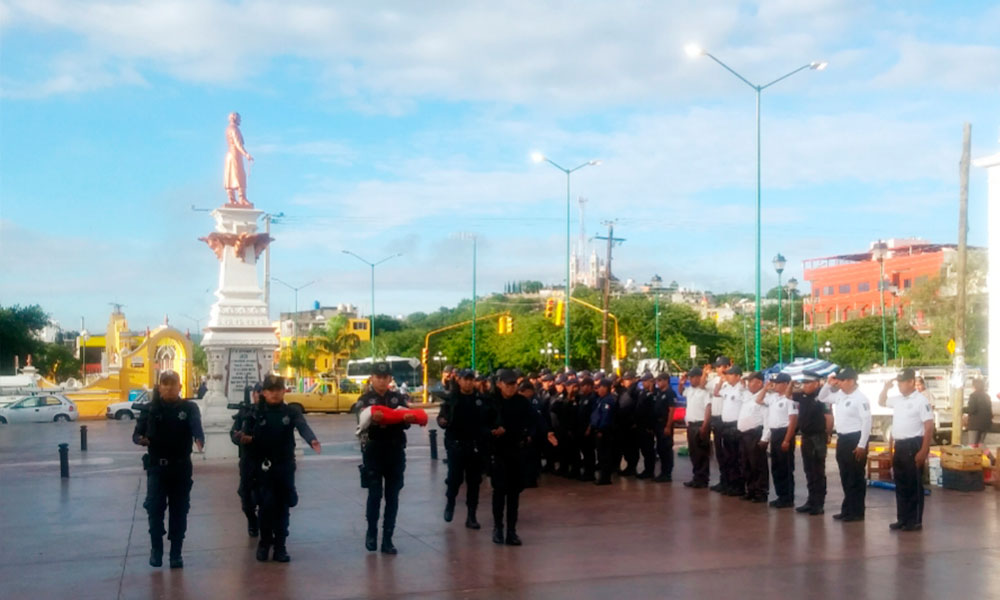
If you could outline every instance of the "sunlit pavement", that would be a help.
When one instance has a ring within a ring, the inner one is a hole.
[[[490,542],[489,485],[484,485],[479,532],[464,528],[464,496],[460,496],[454,523],[442,522],[445,464],[430,461],[426,429],[411,428],[406,478],[395,542],[401,554],[389,556],[364,551],[364,491],[359,486],[353,416],[308,416],[323,444],[323,454],[299,457],[297,476],[300,503],[291,513],[290,564],[258,563],[238,505],[236,463],[196,461],[184,570],[149,567],[141,451],[130,443],[131,423],[89,421],[89,452],[80,453],[79,423],[0,426],[0,598],[168,598],[172,599],[437,597],[458,598],[717,598],[985,598],[1000,589],[1000,518],[996,492],[962,493],[936,489],[927,499],[922,533],[891,533],[886,526],[896,518],[892,491],[868,489],[866,522],[842,524],[831,519],[842,499],[832,453],[828,463],[829,491],[826,516],[809,517],[681,486],[691,469],[687,458],[678,458],[673,484],[624,479],[606,488],[545,476],[540,488],[525,491],[521,502],[520,547],[497,546]],[[57,443],[70,443],[71,478],[59,478]],[[797,495],[802,502],[806,491],[799,463]]]

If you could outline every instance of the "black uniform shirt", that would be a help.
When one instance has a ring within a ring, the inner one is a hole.
[[[813,434],[826,433],[826,422],[825,415],[829,413],[829,409],[826,404],[818,400],[818,392],[811,394],[806,394],[803,392],[795,392],[792,398],[799,406],[798,429],[804,434]]]
[[[511,451],[523,446],[529,438],[535,435],[538,418],[528,399],[519,394],[515,394],[509,398],[503,398],[498,394],[496,398],[496,425],[503,427],[504,433],[496,439],[496,447],[498,452]]]
[[[676,407],[676,395],[672,387],[668,386],[666,390],[660,390],[658,387],[653,393],[653,411],[655,418],[656,425],[661,429],[666,426],[669,416],[670,409]]]
[[[396,444],[405,447],[406,443],[406,434],[405,430],[409,428],[409,423],[402,423],[382,426],[373,422],[367,430],[368,444]],[[386,406],[392,408],[408,407],[408,396],[395,390],[388,390],[384,396],[379,396],[373,389],[369,389],[358,399],[358,412],[374,405]]]
[[[307,423],[300,409],[283,403],[275,405],[262,402],[254,413],[254,417],[245,422],[246,432],[253,438],[249,446],[251,456],[258,461],[284,462],[294,460],[294,433],[296,429],[304,440],[310,444],[317,438]]]
[[[133,433],[133,441],[139,444],[139,438],[145,436],[149,441],[148,452],[151,457],[158,459],[177,459],[189,457],[192,451],[193,439],[204,443],[204,437],[199,410],[197,404],[189,400],[170,402],[160,400],[141,411]]]
[[[477,392],[467,395],[456,390],[448,395],[440,410],[439,417],[439,423],[445,431],[446,439],[465,442],[484,440],[488,434],[491,423],[488,404]],[[441,419],[445,419],[447,424],[441,425]]]

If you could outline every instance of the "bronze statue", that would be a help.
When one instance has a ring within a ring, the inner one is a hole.
[[[229,114],[229,125],[226,130],[226,135],[228,150],[225,161],[224,174],[224,185],[229,199],[228,206],[235,207],[252,208],[253,206],[247,199],[246,195],[247,179],[243,161],[244,156],[251,164],[255,159],[244,149],[244,141],[239,127],[241,120],[239,113],[234,112]],[[238,191],[238,202],[236,195]]]

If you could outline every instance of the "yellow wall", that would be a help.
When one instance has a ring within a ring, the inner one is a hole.
[[[308,372],[303,372],[304,376],[311,377],[331,371],[333,359],[330,353],[317,347],[313,369]],[[369,319],[349,318],[345,326],[346,330],[356,335],[360,341],[366,341],[370,339],[369,332]],[[280,349],[276,356],[276,363],[286,355],[287,350],[295,345],[305,343],[314,338],[307,336],[288,336],[279,338]],[[294,369],[286,368],[280,371],[284,377],[292,377],[296,375]],[[338,358],[345,363],[349,358],[349,354],[343,353]]]

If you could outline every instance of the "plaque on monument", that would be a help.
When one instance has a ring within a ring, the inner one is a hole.
[[[263,353],[257,349],[232,348],[229,352],[226,369],[225,393],[229,403],[238,403],[242,401],[244,389],[247,385],[251,386],[263,380],[263,378],[269,371],[265,364]]]

